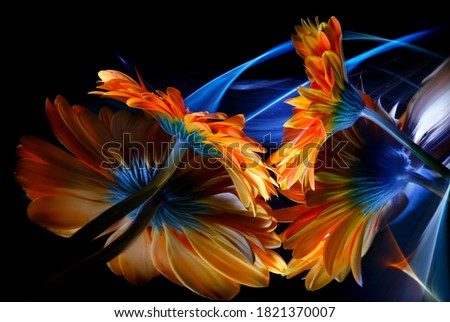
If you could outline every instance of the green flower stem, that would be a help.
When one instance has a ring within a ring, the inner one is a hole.
[[[406,179],[410,182],[421,186],[425,188],[436,195],[442,198],[444,197],[444,189],[446,189],[442,186],[437,185],[425,177],[415,172],[412,172],[406,175]]]
[[[405,134],[400,131],[392,124],[386,120],[379,114],[369,108],[365,107],[361,112],[361,116],[375,123],[383,129],[388,133],[401,144],[406,147],[417,157],[425,164],[438,173],[448,181],[450,178],[450,169],[446,168],[443,164],[439,162],[409,138]]]
[[[108,209],[74,233],[70,238],[76,246],[78,243],[89,242],[96,238],[115,223],[124,217],[132,211],[142,205],[148,200],[152,199],[160,189],[164,186],[174,173],[187,149],[186,143],[176,140],[174,145],[167,159],[165,164],[158,172],[154,179],[147,186],[114,205]]]
[[[119,236],[109,244],[100,250],[92,254],[71,266],[59,272],[46,281],[42,286],[45,290],[67,278],[78,271],[92,267],[97,264],[103,264],[113,259],[125,250],[128,245],[147,227],[149,222],[157,210],[158,208],[158,203],[152,202],[161,190],[159,190],[153,197],[152,199],[149,199],[142,205],[138,214],[127,229]]]
[[[175,172],[188,147],[186,143],[176,140],[174,145],[164,165],[160,169],[152,182],[139,191],[111,207],[80,229],[70,238],[74,246],[79,246],[80,243],[85,243],[90,242],[118,221],[135,209],[139,208],[137,215],[125,231],[108,245],[56,274],[49,279],[42,285],[43,289],[48,289],[57,284],[74,273],[82,269],[86,269],[100,263],[103,264],[113,259],[123,252],[126,248],[148,225],[159,206],[158,202],[153,202],[158,199],[158,196],[162,189]]]

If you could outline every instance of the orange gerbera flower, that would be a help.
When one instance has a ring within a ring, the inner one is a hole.
[[[444,191],[440,189],[442,181],[449,179],[433,175],[433,169],[425,169],[413,158],[411,152],[376,124],[364,119],[358,119],[353,126],[337,133],[327,140],[318,154],[315,170],[316,189],[305,188],[303,195],[295,185],[292,194],[300,204],[292,207],[276,210],[273,215],[281,222],[291,223],[281,234],[284,247],[293,251],[286,274],[288,278],[307,272],[305,276],[306,288],[310,290],[318,290],[334,280],[341,281],[351,272],[358,284],[362,285],[361,259],[369,249],[377,233],[384,228],[404,210],[408,203],[408,199],[404,192],[405,187],[410,184],[421,185],[441,197]],[[390,124],[396,124],[405,136],[410,137],[413,141],[432,155],[447,171],[450,161],[448,139],[450,131],[449,115],[450,109],[450,60],[448,59],[425,80],[423,86],[411,99],[406,110],[399,120],[392,119],[379,105],[377,108]],[[421,171],[429,171],[431,179],[426,178]]]
[[[237,189],[239,196],[246,208],[250,207],[256,212],[255,198],[260,195],[266,200],[270,199],[271,195],[276,195],[276,181],[272,178],[268,167],[262,160],[260,153],[267,152],[258,142],[247,136],[243,131],[245,123],[244,116],[240,114],[230,117],[224,113],[192,112],[184,105],[184,101],[179,91],[173,87],[169,87],[166,92],[158,90],[149,92],[138,73],[139,83],[124,73],[113,70],[99,71],[99,90],[91,93],[125,102],[129,107],[140,109],[157,119],[166,132],[189,144],[199,154],[205,156],[212,156],[225,166]]]
[[[368,250],[377,232],[382,229],[388,219],[394,217],[403,209],[407,202],[402,191],[408,182],[404,178],[410,174],[409,159],[402,149],[393,147],[394,142],[390,142],[376,126],[362,119],[351,128],[337,133],[324,144],[324,148],[318,154],[315,172],[316,190],[306,189],[301,204],[288,208],[276,210],[274,215],[280,222],[291,222],[290,226],[281,234],[284,247],[293,251],[291,260],[288,264],[287,277],[290,278],[305,271],[309,271],[306,275],[306,289],[317,290],[334,280],[343,281],[351,270],[357,283],[362,284],[361,267],[361,258]]]
[[[56,136],[68,152],[34,136],[23,137],[18,148],[16,179],[32,201],[27,209],[30,220],[61,236],[72,238],[83,232],[93,238],[103,235],[107,240],[101,254],[106,256],[109,268],[117,275],[122,275],[132,284],[144,284],[161,274],[173,282],[186,287],[202,296],[213,299],[231,299],[239,292],[240,286],[263,287],[268,285],[270,272],[281,273],[287,268],[282,258],[272,250],[282,244],[275,230],[277,222],[271,215],[271,209],[261,196],[252,196],[255,210],[249,211],[238,196],[238,190],[224,164],[216,164],[214,157],[196,154],[193,147],[185,147],[185,153],[178,153],[172,145],[173,137],[163,130],[160,123],[141,112],[136,114],[123,110],[114,112],[104,107],[97,116],[82,106],[71,106],[59,95],[52,104],[48,99],[46,105],[47,116]],[[131,195],[136,203],[117,219],[103,217],[118,205],[126,205]],[[155,189],[153,195],[141,201],[139,193],[150,186]],[[169,158],[178,165],[167,174],[166,164]],[[173,160],[176,155],[180,160]]]
[[[300,183],[301,189],[310,185],[314,190],[314,165],[321,146],[330,135],[350,126],[358,119],[364,106],[374,107],[372,101],[348,82],[344,61],[342,46],[342,32],[340,24],[335,17],[331,17],[327,22],[320,22],[316,17],[315,24],[309,20],[302,20],[301,25],[296,27],[296,34],[291,37],[296,50],[304,61],[306,72],[310,82],[310,87],[300,86],[298,90],[300,96],[289,99],[285,102],[293,106],[293,116],[284,125],[284,136],[282,145],[269,159],[270,163],[274,164],[279,172],[278,182],[282,189],[289,189],[297,183]]]

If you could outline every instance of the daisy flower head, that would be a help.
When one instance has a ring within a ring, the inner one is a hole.
[[[132,284],[144,284],[161,275],[173,282],[189,289],[203,297],[220,300],[231,299],[239,293],[241,286],[264,287],[269,283],[270,272],[281,273],[287,268],[284,260],[273,250],[282,244],[275,230],[277,222],[271,214],[272,210],[262,196],[253,196],[254,210],[248,209],[239,196],[239,192],[224,164],[217,165],[213,156],[199,155],[192,145],[177,142],[156,119],[141,111],[134,113],[124,110],[114,111],[105,107],[97,115],[82,106],[71,106],[61,95],[52,102],[46,101],[46,110],[49,122],[62,148],[33,136],[23,136],[17,151],[16,179],[31,201],[27,211],[30,219],[53,233],[73,240],[105,238],[104,246],[93,257],[102,259],[115,274],[122,276]]]
[[[314,190],[314,165],[319,151],[326,139],[331,135],[343,129],[350,127],[360,116],[364,106],[373,106],[372,100],[348,82],[342,45],[342,31],[339,21],[333,16],[326,22],[319,22],[318,17],[314,21],[302,19],[301,25],[296,26],[296,33],[292,37],[292,41],[298,55],[303,59],[309,81],[309,86],[300,86],[298,90],[299,96],[286,100],[286,103],[292,106],[293,115],[284,125],[284,135],[281,147],[271,155],[270,162],[275,165],[279,173],[278,179],[281,189],[286,190],[299,183],[302,189],[309,186]]]
[[[361,258],[367,253],[376,235],[387,226],[405,210],[410,200],[405,191],[408,185],[419,185],[434,193],[441,198],[444,192],[440,183],[446,178],[433,175],[433,169],[424,168],[414,155],[386,131],[367,119],[358,119],[353,126],[337,133],[324,143],[324,148],[318,153],[314,177],[317,189],[306,188],[303,194],[294,193],[299,204],[288,208],[275,210],[274,216],[281,222],[288,222],[289,226],[281,233],[284,247],[292,251],[292,257],[285,275],[290,278],[303,273],[307,290],[319,290],[334,280],[341,282],[351,273],[358,284],[362,285]],[[376,108],[379,112],[380,117],[385,117],[391,126],[402,130],[403,134],[432,155],[448,171],[449,150],[448,139],[450,128],[448,120],[450,113],[449,89],[450,61],[446,61],[424,80],[423,86],[412,98],[400,119],[391,118],[379,104]],[[429,172],[430,176],[423,176],[423,169]]]
[[[212,157],[224,165],[238,190],[238,194],[246,208],[251,208],[255,213],[256,209],[255,199],[259,194],[266,200],[270,199],[272,195],[277,195],[276,181],[271,175],[271,168],[264,163],[260,154],[267,151],[261,144],[244,133],[245,119],[243,114],[239,114],[229,117],[223,112],[210,113],[206,111],[192,112],[185,106],[183,97],[178,89],[171,87],[167,88],[166,92],[159,90],[148,90],[143,79],[138,75],[138,82],[120,71],[112,70],[104,70],[99,72],[100,81],[96,91],[90,92],[102,97],[115,99],[125,103],[129,107],[142,110],[159,121],[160,125],[167,133],[176,137],[190,146],[201,156]]]

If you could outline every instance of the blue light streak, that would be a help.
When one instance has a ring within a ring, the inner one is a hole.
[[[286,41],[255,58],[230,70],[207,83],[185,98],[186,105],[189,106],[190,110],[195,111],[201,110],[203,111],[216,112],[225,93],[233,82],[244,72],[250,67],[281,55],[293,50],[294,48],[291,41]]]
[[[432,30],[425,30],[401,37],[395,40],[392,40],[376,37],[369,38],[371,37],[366,34],[363,38],[361,34],[357,34],[363,39],[374,39],[378,41],[386,42],[384,44],[367,51],[356,56],[346,61],[346,66],[347,72],[350,72],[356,68],[360,64],[366,60],[372,57],[383,53],[390,50],[401,47],[408,46],[411,48],[419,48],[421,51],[420,47],[413,46],[409,45],[409,42],[412,42],[424,37],[432,32]],[[297,87],[288,91],[254,112],[247,117],[246,120],[249,121],[253,119],[278,103],[285,100],[288,97],[297,91]],[[306,86],[310,82],[305,82],[299,86]]]

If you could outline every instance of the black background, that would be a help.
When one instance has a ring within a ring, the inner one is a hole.
[[[438,5],[425,4],[430,10],[415,8],[413,13],[400,11],[394,12],[392,8],[375,3],[347,8],[338,5],[336,11],[322,3],[307,6],[299,1],[294,5],[277,1],[264,4],[247,4],[247,8],[215,1],[203,6],[191,4],[180,6],[174,3],[122,4],[118,7],[106,2],[97,10],[79,5],[20,7],[5,11],[3,16],[11,16],[9,22],[2,22],[2,32],[3,78],[2,135],[4,144],[2,148],[1,181],[4,187],[1,228],[2,239],[0,301],[204,301],[201,297],[160,277],[145,286],[134,286],[112,273],[104,266],[99,266],[74,276],[54,289],[44,292],[37,291],[40,284],[62,268],[70,257],[66,252],[64,240],[29,222],[26,215],[27,202],[13,177],[16,147],[22,135],[32,134],[56,143],[45,117],[44,104],[46,98],[54,99],[57,94],[64,95],[71,104],[87,104],[97,99],[86,93],[94,88],[98,71],[102,69],[124,69],[116,54],[138,66],[145,79],[157,88],[178,87],[185,96],[205,82],[289,39],[300,19],[318,16],[322,21],[336,15],[344,29],[393,39],[429,27],[448,25],[449,19]],[[243,288],[235,301],[359,301],[388,299],[381,293],[375,295],[356,285],[350,275],[343,284],[335,282],[317,292],[307,292],[300,277],[289,280],[273,275],[270,286],[262,289]],[[264,77],[303,74],[304,70],[299,59],[294,54],[266,71]],[[448,55],[449,32],[447,31],[422,41],[421,45],[440,54]]]

